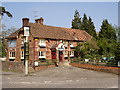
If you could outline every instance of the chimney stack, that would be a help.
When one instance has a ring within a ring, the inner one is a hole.
[[[24,18],[22,19],[23,25],[24,26],[28,26],[29,20],[29,18]]]
[[[40,23],[42,26],[43,24],[44,19],[41,17],[40,19],[36,19],[35,22],[36,23]]]

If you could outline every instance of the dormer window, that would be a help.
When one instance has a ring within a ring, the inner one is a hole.
[[[66,48],[68,44],[68,43],[69,42],[65,41],[63,43]]]
[[[70,42],[70,48],[74,48],[73,42]]]
[[[44,39],[40,39],[39,45],[41,48],[45,48],[46,46],[46,40]]]

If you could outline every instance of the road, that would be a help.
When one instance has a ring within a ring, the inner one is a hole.
[[[59,67],[50,68],[43,70],[42,70],[38,72],[32,73],[28,76],[23,75],[25,74],[21,74],[10,72],[3,72],[2,79],[2,88],[118,88],[118,76],[114,74],[101,72],[88,70],[75,67],[69,66],[61,66]]]

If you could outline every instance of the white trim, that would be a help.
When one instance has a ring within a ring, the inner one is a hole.
[[[24,51],[21,51],[21,59],[24,59]],[[22,52],[23,52],[23,53],[22,54]]]
[[[56,46],[56,49],[60,51],[66,50],[65,49],[65,48],[63,44],[64,43],[60,43],[57,48]]]
[[[15,57],[9,57],[9,59],[15,59]]]
[[[74,57],[74,55],[70,55],[70,57]]]
[[[75,47],[72,45],[70,45],[70,47]]]
[[[68,55],[64,55],[64,57],[68,57]]]
[[[9,53],[9,59],[15,59],[15,51],[11,51]],[[13,57],[13,52],[14,52],[14,56]]]
[[[46,56],[39,56],[39,58],[46,58]]]
[[[74,51],[70,51],[70,57],[74,57]]]
[[[68,57],[68,51],[65,51],[64,53],[64,57]]]
[[[39,57],[37,58],[46,58],[46,51],[39,51]],[[41,52],[44,52],[44,56],[41,56]]]

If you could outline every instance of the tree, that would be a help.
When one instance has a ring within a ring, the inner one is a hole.
[[[116,33],[114,29],[111,24],[110,25],[107,19],[106,19],[104,20],[103,20],[99,34],[98,38],[99,36],[99,40],[101,38],[105,38],[110,39],[114,41],[116,41],[117,36],[116,38]]]
[[[87,15],[85,13],[82,19],[81,27],[79,28],[82,30],[86,30],[84,31],[88,32],[88,22]]]
[[[5,44],[5,37],[4,37],[6,33],[6,31],[2,31],[2,32],[0,32],[2,34],[0,35],[0,49],[2,51],[2,53],[0,52],[0,56],[2,56],[2,57],[5,56],[5,48],[6,48],[6,44]],[[5,7],[2,6],[0,6],[0,26],[1,28],[4,28],[3,25],[1,23],[2,18],[4,16],[4,14],[7,14],[8,17],[12,17],[12,14],[9,11],[6,11]],[[3,29],[2,29],[3,30]],[[3,33],[4,32],[4,33]]]
[[[78,11],[76,9],[75,13],[74,18],[72,21],[72,29],[77,29],[84,30],[88,33],[95,38],[97,38],[95,27],[93,22],[92,21],[91,17],[88,18],[90,19],[88,19],[86,14],[85,13],[82,19],[82,22]]]
[[[0,32],[0,38],[1,40],[0,45],[0,49],[2,52],[0,55],[1,56],[5,56],[6,54],[7,42],[5,38],[11,34],[12,33],[16,31],[17,29],[14,27],[9,28],[11,29],[6,29],[6,26],[4,25],[2,25],[2,30],[4,30]]]
[[[8,17],[12,17],[12,14],[8,11],[6,11],[5,7],[0,6],[0,15],[3,16],[5,15],[3,14],[7,14]]]
[[[76,9],[75,13],[74,18],[72,21],[72,29],[80,29],[81,21],[80,15],[78,11]]]
[[[101,55],[108,57],[113,56],[114,56],[116,51],[115,45],[116,47],[116,42],[114,42],[109,39],[105,38],[100,38],[102,39],[97,40],[97,44],[99,48],[98,52],[100,56]]]
[[[89,40],[91,41],[83,42],[77,43],[79,44],[75,47],[75,51],[79,57],[80,56],[82,58],[88,58],[91,57],[97,53],[98,49],[98,48],[97,44],[95,40]],[[90,57],[88,57],[88,56],[89,56]]]
[[[108,58],[110,60],[110,58],[115,56],[116,48],[117,39],[116,35],[116,31],[111,24],[110,25],[107,19],[106,19],[104,20],[103,20],[100,31],[98,36],[98,40],[97,40],[99,48],[99,54],[104,56]],[[111,62],[115,61],[114,60],[109,61]]]
[[[89,17],[88,24],[88,28],[87,32],[92,36],[95,38],[97,38],[97,36],[94,24],[92,21],[91,17]]]
[[[116,32],[117,42],[120,42],[120,27],[119,27],[115,25],[114,27],[113,25],[113,27]]]
[[[118,66],[118,61],[120,61],[120,42],[117,42],[116,47],[115,58],[112,62],[112,63],[114,66]]]

